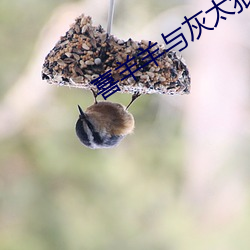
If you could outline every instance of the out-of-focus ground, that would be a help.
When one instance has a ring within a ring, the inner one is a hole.
[[[68,1],[59,0],[49,1],[27,0],[13,1],[1,0],[0,5],[0,160],[0,250],[7,250],[103,250],[107,249],[178,250],[249,250],[250,211],[250,121],[249,74],[250,58],[250,8],[244,8],[241,14],[225,15],[227,20],[220,19],[218,27],[214,31],[203,30],[200,40],[196,40],[197,34],[195,29],[195,41],[191,42],[189,28],[182,26],[189,45],[182,54],[190,70],[192,81],[192,90],[189,96],[168,96],[150,95],[139,98],[130,110],[134,115],[136,122],[135,133],[124,140],[118,148],[93,151],[82,146],[75,135],[74,126],[78,116],[76,104],[86,107],[94,102],[91,93],[79,89],[51,86],[41,80],[41,69],[44,58],[60,36],[64,34],[76,17],[82,13],[90,15],[96,25],[101,24],[106,27],[107,13],[109,1],[100,0]],[[185,16],[190,17],[201,10],[205,11],[212,6],[212,2],[184,1],[117,0],[114,21],[113,34],[121,38],[145,39],[164,43],[160,33],[167,34],[180,26]],[[130,99],[129,95],[116,94],[109,99],[126,105]],[[214,11],[206,22],[206,26],[213,26],[216,18]],[[232,11],[233,1],[225,4]]]

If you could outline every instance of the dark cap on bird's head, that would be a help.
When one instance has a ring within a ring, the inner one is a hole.
[[[76,133],[81,142],[86,146],[89,147],[91,146],[90,139],[89,141],[88,135],[85,129],[84,130],[83,120],[86,120],[86,117],[80,106],[78,104],[79,113],[80,113],[78,121],[77,119],[76,128]]]

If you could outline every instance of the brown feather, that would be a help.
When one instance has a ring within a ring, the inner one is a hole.
[[[134,128],[134,119],[132,115],[127,111],[123,105],[117,103],[105,102],[99,102],[87,108],[85,114],[87,115],[98,131],[106,131],[112,135],[126,135],[132,133]]]

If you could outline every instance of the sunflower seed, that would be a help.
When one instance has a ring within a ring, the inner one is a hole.
[[[91,48],[86,44],[84,43],[83,42],[82,47],[83,49],[88,50]]]

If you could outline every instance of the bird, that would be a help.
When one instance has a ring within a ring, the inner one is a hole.
[[[117,146],[127,135],[132,133],[134,129],[135,125],[134,117],[128,110],[129,106],[141,95],[137,92],[132,96],[132,100],[126,107],[121,104],[107,101],[102,101],[98,102],[96,98],[97,94],[92,90],[93,95],[95,100],[94,104],[87,108],[84,112],[78,104],[79,116],[75,126],[76,134],[83,145],[91,149],[110,148]]]

